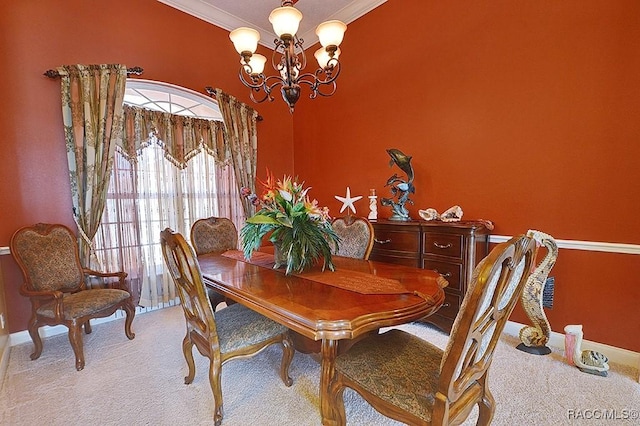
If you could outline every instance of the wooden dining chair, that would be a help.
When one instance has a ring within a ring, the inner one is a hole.
[[[338,425],[344,425],[346,421],[343,393],[345,388],[352,388],[383,415],[410,425],[439,425],[460,424],[466,419],[476,404],[479,408],[478,424],[489,425],[493,417],[495,402],[488,385],[487,375],[496,345],[530,272],[534,256],[535,243],[530,237],[518,236],[498,245],[474,269],[472,280],[452,329],[445,351],[411,334],[397,329],[367,337],[354,345],[349,351],[338,356],[335,365],[335,375],[332,381],[330,403]]]
[[[374,244],[374,230],[372,225],[366,218],[353,216],[348,216],[335,218],[332,222],[332,226],[339,238],[338,248],[333,250],[334,255],[368,260]]]
[[[131,328],[135,313],[135,308],[125,272],[106,273],[83,267],[80,262],[77,238],[69,228],[63,225],[40,223],[18,229],[13,235],[10,243],[11,253],[23,273],[24,280],[19,291],[30,300],[32,308],[28,326],[28,331],[36,348],[30,356],[32,360],[38,359],[42,353],[43,345],[38,329],[42,326],[65,325],[68,329],[69,340],[75,355],[75,367],[79,372],[85,365],[83,346],[82,326],[87,334],[91,333],[90,319],[108,317],[121,308],[127,313],[124,325],[126,336],[130,339],[136,337]],[[100,288],[88,288],[86,280],[92,277],[97,277],[103,281]]]
[[[280,376],[286,386],[291,386],[292,380],[289,376],[289,367],[294,355],[294,349],[287,328],[238,303],[214,312],[207,297],[200,268],[193,250],[182,235],[168,228],[161,232],[161,243],[164,259],[176,286],[186,321],[186,334],[182,343],[183,353],[188,366],[188,374],[185,378],[185,384],[191,384],[195,376],[195,366],[193,352],[194,345],[200,353],[209,359],[209,380],[214,400],[214,422],[216,426],[221,424],[223,416],[223,403],[221,381],[222,366],[230,360],[254,356],[271,344],[280,344],[284,350],[280,370]]]
[[[212,253],[221,253],[225,251],[238,248],[238,233],[234,224],[230,219],[222,217],[211,217],[197,220],[192,226],[190,232],[190,237],[191,243],[197,255]],[[207,293],[214,311],[220,303],[225,302],[228,306],[236,302],[231,299],[227,298],[213,289],[207,287]]]

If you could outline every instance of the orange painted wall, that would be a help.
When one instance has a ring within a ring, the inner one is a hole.
[[[386,148],[396,147],[413,156],[417,191],[412,212],[432,206],[440,211],[459,203],[468,217],[494,220],[497,235],[518,234],[535,227],[562,239],[640,244],[638,206],[640,110],[640,4],[634,0],[609,2],[572,0],[560,2],[390,0],[348,26],[341,59],[344,66],[335,96],[308,101],[306,91],[291,117],[281,100],[255,106],[266,119],[259,124],[259,178],[268,166],[277,175],[294,172],[313,187],[310,193],[337,214],[341,204],[333,198],[349,185],[354,195],[367,195],[370,187],[387,197],[383,184],[396,170],[389,168]],[[227,32],[153,0],[113,0],[106,2],[80,0],[0,2],[1,63],[7,73],[0,83],[5,109],[0,119],[5,138],[0,145],[0,246],[7,246],[13,230],[39,220],[72,224],[59,98],[59,83],[42,76],[43,71],[67,63],[122,63],[144,67],[144,78],[166,81],[200,91],[207,85],[218,86],[249,104],[248,91],[237,80],[237,56],[229,42]],[[570,323],[583,323],[587,339],[639,351],[640,311],[639,256],[563,250],[552,273],[556,278],[556,304],[547,313],[555,332]],[[7,295],[10,332],[25,330],[29,306],[17,291],[21,276],[10,256],[0,256]],[[355,203],[359,213],[367,213],[366,201]],[[520,310],[511,319],[528,322]],[[381,217],[388,216],[388,210],[380,208]]]
[[[238,57],[228,37],[228,32],[154,0],[120,0],[98,1],[74,0],[25,0],[0,3],[1,52],[0,63],[4,72],[0,84],[4,109],[0,117],[3,139],[0,145],[0,246],[7,246],[14,231],[22,226],[39,222],[59,222],[73,226],[67,164],[61,113],[60,82],[43,76],[44,71],[66,64],[119,63],[144,68],[142,78],[169,82],[203,93],[206,86],[219,87],[249,104],[248,90],[237,79]],[[259,124],[259,171],[268,166],[278,173],[289,172],[293,169],[292,118],[287,109],[278,103],[260,105],[255,107],[264,118]],[[8,321],[11,332],[25,330],[31,305],[18,292],[21,275],[11,256],[0,256],[7,295]]]
[[[542,230],[559,239],[640,244],[639,193],[640,185],[640,1],[448,1],[390,0],[348,26],[340,58],[343,68],[334,97],[301,101],[294,115],[295,171],[313,187],[311,193],[337,215],[341,204],[333,198],[350,186],[353,195],[368,195],[369,188],[376,188],[379,195],[389,197],[386,179],[400,170],[388,166],[387,148],[397,148],[413,157],[416,192],[411,212],[418,219],[417,210],[432,207],[441,212],[457,203],[464,209],[464,218],[493,220],[496,235],[515,235],[532,228]],[[566,324],[583,323],[586,339],[640,351],[640,256],[562,249],[552,275],[556,277],[555,306],[546,312],[554,331],[562,332]],[[360,214],[369,212],[366,200],[355,203]],[[521,309],[511,319],[529,323]],[[380,217],[388,217],[391,209],[379,206]]]

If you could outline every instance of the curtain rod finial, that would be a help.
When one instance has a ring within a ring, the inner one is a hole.
[[[51,78],[56,78],[60,76],[59,72],[57,70],[49,69],[42,74],[45,76]]]

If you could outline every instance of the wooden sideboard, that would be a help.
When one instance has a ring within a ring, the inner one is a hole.
[[[448,333],[450,331],[471,278],[474,267],[488,254],[490,230],[481,221],[466,221],[446,223],[439,221],[430,222],[424,221],[393,221],[381,219],[372,222],[375,232],[374,246],[370,258],[372,260],[406,265],[435,270],[445,277],[449,283],[445,291],[445,302],[439,311],[423,320],[437,326]]]

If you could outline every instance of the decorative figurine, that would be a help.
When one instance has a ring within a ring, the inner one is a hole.
[[[359,196],[351,197],[350,190],[349,186],[346,189],[346,196],[344,197],[339,196],[335,196],[336,199],[343,202],[343,204],[340,210],[341,214],[345,209],[349,208],[355,215],[356,211],[356,210],[353,204],[356,201],[360,200],[363,196]],[[349,211],[347,211],[347,215],[350,215]]]
[[[413,204],[413,202],[409,197],[409,193],[415,193],[415,188],[412,183],[414,179],[414,173],[410,162],[412,157],[406,155],[396,148],[386,150],[391,158],[389,166],[397,165],[406,175],[406,180],[401,179],[396,173],[388,179],[385,186],[390,186],[391,192],[396,201],[392,198],[382,198],[380,203],[384,206],[392,206],[393,215],[388,219],[392,220],[405,221],[411,220],[408,209],[404,206],[406,202]]]
[[[374,189],[370,189],[370,195],[368,196],[369,200],[369,205],[370,211],[368,215],[368,220],[377,220],[377,199],[376,190]]]
[[[583,337],[582,325],[567,325],[564,330],[565,332],[565,356],[569,364],[573,364],[581,371],[587,373],[607,377],[609,368],[608,359],[604,354],[599,352],[590,350],[581,350],[581,345]]]
[[[544,245],[547,250],[547,254],[530,275],[525,284],[521,297],[521,304],[533,324],[532,326],[526,326],[521,329],[519,335],[522,342],[516,348],[528,353],[540,355],[545,355],[551,353],[551,349],[546,346],[550,336],[551,328],[543,308],[543,291],[549,273],[555,264],[558,254],[558,248],[554,239],[549,235],[539,231],[533,230],[529,230],[526,234],[535,240],[538,247]]]

